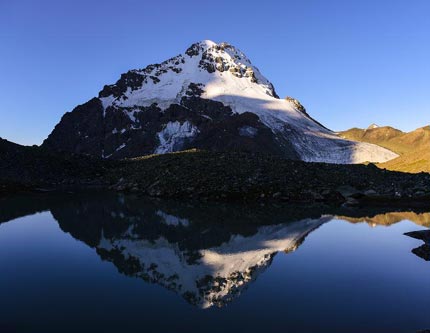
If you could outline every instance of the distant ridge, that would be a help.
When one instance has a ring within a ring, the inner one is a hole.
[[[338,132],[340,136],[347,139],[375,144],[395,152],[400,155],[399,157],[387,162],[378,165],[384,168],[397,171],[414,172],[430,172],[430,126],[425,126],[410,132],[403,132],[390,126],[374,127],[373,124],[366,129],[353,128],[346,131]]]
[[[377,124],[373,123],[366,129],[371,130],[369,129],[374,129],[379,127]]]

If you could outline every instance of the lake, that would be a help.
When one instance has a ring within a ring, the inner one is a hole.
[[[89,193],[85,194],[46,194],[11,196],[0,200],[0,332],[305,332],[413,332],[430,327],[430,317],[427,312],[430,296],[430,258],[423,241],[405,236],[405,232],[429,229],[430,213],[385,207],[361,208],[260,204],[252,205],[148,200],[134,195]]]

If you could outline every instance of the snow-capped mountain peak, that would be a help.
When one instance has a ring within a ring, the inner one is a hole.
[[[182,97],[186,96],[190,82],[204,88],[202,97],[210,99],[225,95],[254,97],[263,94],[278,98],[272,85],[240,50],[227,43],[217,44],[209,40],[205,40],[191,45],[184,53],[169,59],[160,64],[150,65],[142,69],[130,71],[124,75],[116,84],[105,87],[99,94],[105,109],[110,106],[123,107],[148,106],[156,102],[163,110],[173,103],[180,103]]]
[[[230,44],[205,40],[193,44],[182,53],[159,64],[153,64],[141,69],[131,70],[121,76],[115,84],[105,86],[100,92],[99,96],[67,113],[44,143],[49,148],[97,155],[106,158],[117,158],[132,157],[155,153],[163,153],[192,148],[211,150],[241,150],[274,154],[288,158],[308,161],[337,163],[382,162],[397,157],[395,153],[375,145],[350,141],[341,138],[311,118],[302,105],[295,98],[279,99],[273,86],[251,62],[243,52]]]
[[[372,125],[369,125],[367,129],[370,130],[371,129],[375,129],[380,127],[376,124],[374,123],[370,124]]]

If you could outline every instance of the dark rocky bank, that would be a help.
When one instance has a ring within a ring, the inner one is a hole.
[[[39,147],[25,147],[3,140],[0,143],[0,192],[8,194],[12,191],[35,190],[60,190],[98,188],[116,191],[133,192],[153,197],[168,198],[188,198],[213,201],[276,201],[306,203],[323,202],[335,204],[382,203],[386,202],[411,205],[430,205],[430,173],[412,174],[382,170],[373,165],[340,165],[289,160],[274,156],[255,153],[237,152],[211,152],[194,150],[115,161],[99,159],[85,155],[51,152]]]
[[[430,261],[430,230],[421,230],[419,231],[414,231],[405,233],[405,235],[416,239],[423,240],[424,244],[416,248],[412,249],[411,253],[413,253],[419,257],[427,261]]]

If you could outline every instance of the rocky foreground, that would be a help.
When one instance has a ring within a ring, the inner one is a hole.
[[[411,174],[381,170],[374,165],[341,165],[321,163],[310,163],[288,160],[272,156],[239,152],[233,153],[218,153],[198,151],[183,152],[145,157],[124,161],[116,169],[110,188],[115,190],[140,192],[150,196],[165,197],[185,197],[205,199],[263,200],[277,200],[289,202],[323,202],[356,204],[361,201],[411,201],[430,202],[430,173]]]
[[[293,161],[268,155],[240,152],[210,152],[193,150],[117,161],[105,160],[77,154],[59,154],[50,152],[38,147],[25,147],[2,140],[0,147],[0,192],[8,194],[12,191],[35,190],[43,191],[97,188],[116,191],[133,192],[153,197],[168,198],[188,198],[204,200],[273,201],[312,203],[323,202],[338,204],[346,203],[352,205],[364,202],[369,203],[385,202],[408,204],[430,205],[430,174],[426,173],[412,174],[382,170],[373,165],[342,165]]]

